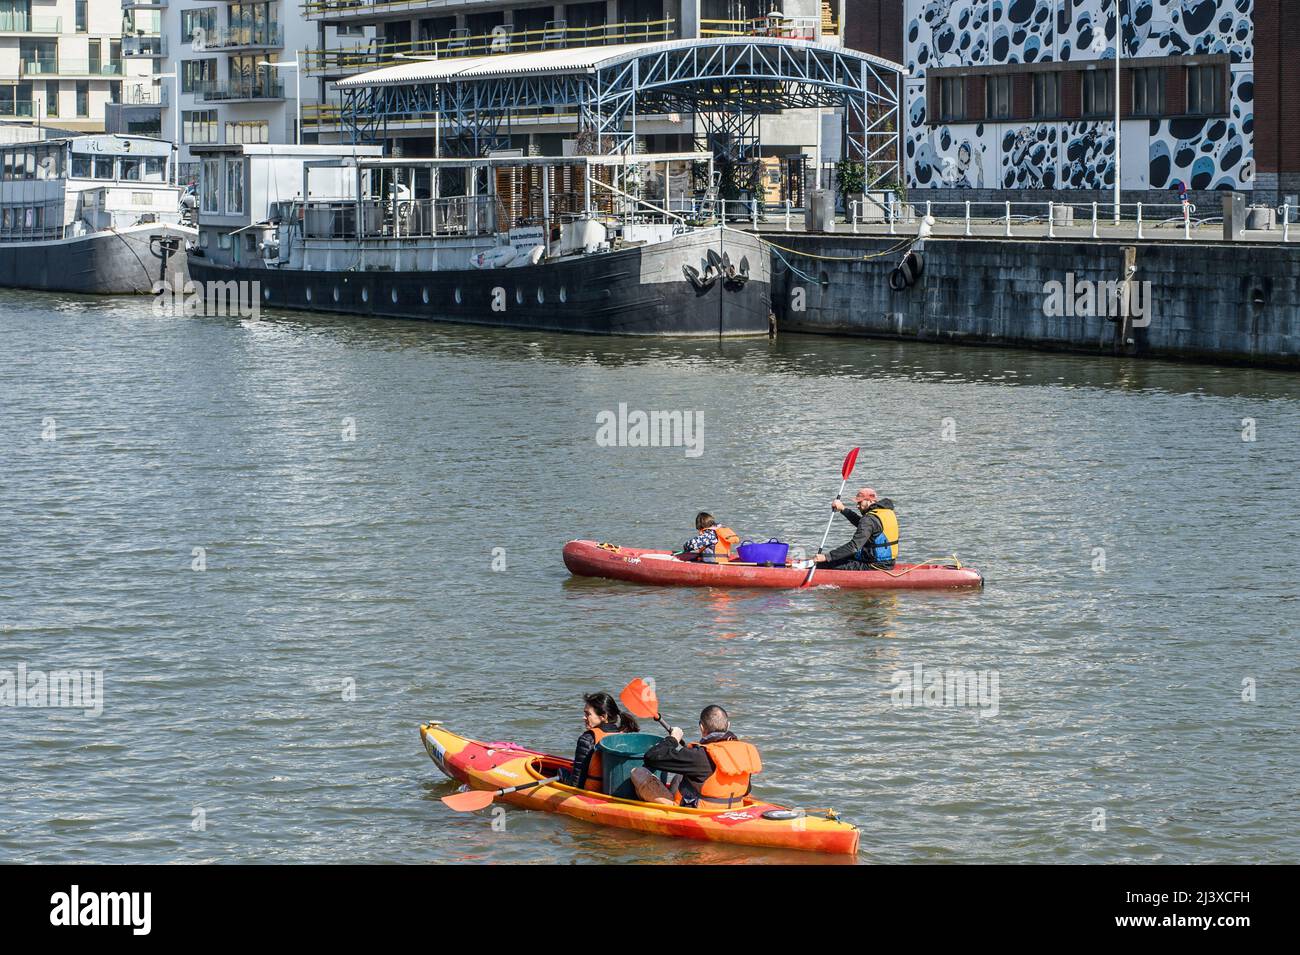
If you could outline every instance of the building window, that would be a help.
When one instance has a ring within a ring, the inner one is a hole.
[[[209,35],[215,33],[217,24],[216,7],[201,8],[181,11],[181,31],[182,41],[196,43],[201,46],[205,43]]]
[[[244,211],[244,161],[240,159],[227,159],[225,184],[226,190],[226,215],[242,215]]]
[[[1140,68],[1132,70],[1132,115],[1154,117],[1163,116],[1165,112],[1165,98],[1164,69],[1157,67],[1151,68]]]
[[[210,213],[219,213],[220,209],[219,200],[219,192],[221,168],[220,159],[208,158],[201,162],[201,186],[200,190],[201,204],[201,212]]]
[[[940,88],[940,120],[944,122],[954,122],[963,120],[966,116],[965,101],[965,77],[944,77],[939,80]]]
[[[1113,84],[1114,79],[1110,71],[1091,70],[1082,73],[1082,108],[1084,117],[1101,118],[1113,115],[1114,109]]]
[[[45,87],[46,91],[45,96],[45,109],[47,117],[56,118],[59,114],[59,84],[56,82],[47,82]]]
[[[75,33],[84,33],[88,32],[88,0],[76,0],[75,7]]]
[[[211,58],[203,59],[182,61],[182,71],[181,84],[182,92],[190,93],[201,92],[210,84],[216,80],[216,58]]]
[[[1216,115],[1225,113],[1225,81],[1224,72],[1219,65],[1191,66],[1187,70],[1187,113],[1195,115]]]
[[[364,36],[364,28],[359,25],[349,25],[343,24],[336,27],[336,36],[341,37],[359,37]]]
[[[995,75],[987,77],[986,94],[986,119],[1009,119],[1012,114],[1012,77],[1008,75]]]
[[[75,89],[76,105],[76,116],[80,118],[84,118],[89,116],[89,81],[77,81]]]
[[[227,122],[225,126],[225,143],[230,144],[244,144],[248,143],[259,144],[269,143],[269,121],[249,121]]]
[[[212,144],[218,142],[217,135],[217,110],[202,110],[200,111],[182,111],[182,141],[189,144]]]
[[[1060,74],[1056,72],[1038,72],[1033,75],[1032,86],[1032,100],[1031,109],[1033,118],[1040,119],[1049,119],[1058,117],[1061,111],[1060,106]]]

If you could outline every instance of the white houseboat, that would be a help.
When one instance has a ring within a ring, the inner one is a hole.
[[[198,235],[195,227],[185,224],[181,187],[170,183],[171,143],[143,137],[122,135],[88,135],[3,145],[0,154],[0,286],[71,292],[115,294],[148,293],[162,276],[186,272],[186,245]]]
[[[693,166],[711,162],[699,153],[545,157],[505,154],[474,158],[384,158],[362,146],[347,155],[322,156],[348,147],[233,145],[192,147],[201,160],[199,243],[190,256],[190,273],[196,281],[257,281],[263,306],[597,334],[727,336],[769,333],[769,253],[754,235],[722,226],[698,209],[694,184],[708,182],[709,174],[692,175]]]

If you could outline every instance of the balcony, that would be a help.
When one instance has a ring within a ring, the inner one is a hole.
[[[16,101],[10,100],[0,100],[0,118],[31,118],[34,114],[32,101]]]
[[[168,87],[159,84],[147,83],[141,83],[134,85],[124,85],[119,103],[125,107],[160,107],[168,105]]]
[[[166,56],[166,43],[163,37],[155,35],[137,35],[133,36],[124,36],[122,40],[122,56],[129,58],[162,58]]]
[[[191,40],[192,50],[199,51],[243,50],[264,49],[279,49],[284,47],[283,31],[279,24],[272,23],[253,26],[236,26],[223,30],[210,30],[197,32]]]
[[[65,59],[40,58],[20,61],[20,77],[57,76],[120,79],[123,72],[121,63],[111,62],[83,61]]]
[[[208,103],[214,103],[248,101],[271,101],[284,99],[284,89],[283,82],[270,80],[250,80],[244,81],[231,81],[223,83],[211,83],[198,87],[194,91],[198,100]]]
[[[466,30],[456,30],[450,37],[406,43],[373,43],[352,48],[305,51],[306,70],[313,73],[343,75],[402,63],[405,56],[445,58],[463,56],[479,56],[551,49],[661,41],[676,38],[675,19],[667,18],[658,20],[622,22],[585,27],[570,27],[564,20],[548,21],[543,29],[513,30],[501,25],[488,34],[472,35]]]
[[[55,17],[35,16],[19,11],[5,11],[0,13],[0,33],[11,33],[56,35],[62,33],[61,18]]]

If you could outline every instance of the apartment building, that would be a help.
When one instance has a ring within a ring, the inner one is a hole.
[[[125,87],[137,82],[142,68],[123,59],[121,0],[0,0],[0,123],[53,127],[77,131],[104,131],[106,108],[122,100]]]
[[[838,45],[844,0],[589,0],[585,2],[545,2],[522,0],[304,0],[302,13],[317,31],[315,46],[305,54],[306,76],[314,81],[319,108],[308,111],[306,128],[322,142],[346,142],[349,132],[340,121],[337,95],[330,82],[366,70],[401,63],[405,58],[482,56],[583,46],[654,42],[674,39],[771,34]],[[747,135],[752,135],[751,152],[766,156],[793,154],[820,155],[823,149],[838,149],[838,118],[828,123],[821,110],[804,109],[763,116]],[[560,155],[563,141],[577,135],[577,115],[521,117],[515,121],[510,146],[535,154]],[[638,117],[638,148],[644,151],[686,150],[705,131],[686,118],[671,115]],[[434,132],[425,126],[394,127],[385,145],[388,153],[433,154]]]
[[[295,64],[299,52],[314,45],[318,30],[303,17],[296,2],[273,0],[258,2],[214,2],[210,0],[120,0],[130,10],[156,9],[160,13],[158,35],[143,35],[138,55],[161,64],[157,107],[162,138],[179,137],[181,167],[192,165],[191,145],[255,143],[294,143],[298,136],[298,109],[314,104],[313,83],[299,81]],[[301,88],[302,104],[296,97]]]
[[[1300,5],[1289,0],[852,0],[848,45],[902,62],[911,70],[905,82],[904,170],[907,187],[935,199],[1024,199],[1036,196],[1109,201],[1117,175],[1126,200],[1171,202],[1171,192],[1183,184],[1214,208],[1213,192],[1243,191],[1272,204],[1300,191],[1300,88],[1287,80],[1289,51],[1300,36]],[[1120,70],[1116,78],[1117,21]],[[1116,136],[1116,97],[1121,115]]]

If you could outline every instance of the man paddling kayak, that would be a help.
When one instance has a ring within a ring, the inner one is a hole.
[[[826,553],[819,552],[814,559],[828,569],[845,570],[868,570],[893,569],[898,551],[898,523],[892,500],[878,499],[877,492],[869,487],[862,487],[855,496],[855,503],[861,514],[849,511],[838,497],[832,503],[832,507],[857,528],[850,541]]]
[[[727,809],[742,802],[751,790],[750,775],[761,771],[761,761],[757,750],[752,744],[742,741],[731,731],[727,713],[720,705],[709,705],[701,712],[699,724],[701,738],[699,743],[683,743],[683,729],[674,726],[670,735],[651,747],[644,756],[644,766],[633,769],[631,778],[641,801],[706,809]],[[655,775],[656,771],[678,774],[681,778],[675,794]]]

